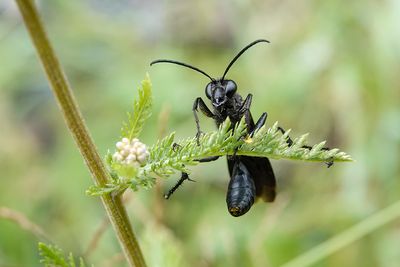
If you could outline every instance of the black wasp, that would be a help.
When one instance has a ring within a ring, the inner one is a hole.
[[[237,85],[233,80],[225,79],[226,74],[238,58],[248,49],[258,43],[263,42],[270,43],[262,38],[249,44],[240,51],[231,61],[223,73],[222,78],[216,79],[213,78],[205,72],[196,67],[178,61],[166,59],[161,59],[153,61],[150,65],[158,63],[170,63],[183,66],[191,69],[203,74],[211,80],[205,87],[205,93],[208,99],[210,99],[213,107],[213,112],[209,109],[201,97],[196,98],[192,108],[197,128],[197,134],[196,134],[198,145],[201,132],[197,112],[200,110],[204,115],[213,119],[218,127],[228,116],[234,128],[244,115],[247,128],[247,134],[251,136],[266,123],[267,113],[263,113],[255,124],[250,111],[252,100],[252,94],[248,94],[244,101],[241,96],[237,93]],[[234,155],[227,157],[228,166],[231,179],[229,183],[226,200],[229,211],[231,215],[236,217],[245,214],[252,206],[256,198],[261,198],[266,202],[270,202],[274,201],[276,194],[276,183],[274,174],[268,158],[262,157],[239,156]],[[174,187],[164,196],[167,198],[182,184],[184,180],[190,180],[186,173],[182,173],[182,177]],[[214,157],[199,159],[200,162],[208,162],[218,159],[218,156]],[[289,137],[287,141],[290,146],[293,142]],[[280,132],[285,133],[283,129],[279,127]],[[328,167],[332,165],[332,162],[328,162]],[[312,148],[308,146],[303,146],[306,148]]]

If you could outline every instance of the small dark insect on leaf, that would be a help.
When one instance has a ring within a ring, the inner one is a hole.
[[[173,151],[176,152],[181,148],[181,145],[177,144],[178,143],[173,143],[172,148]]]
[[[252,102],[252,94],[248,94],[244,100],[237,92],[237,85],[233,80],[225,78],[229,70],[236,61],[246,50],[259,43],[269,43],[269,41],[263,39],[259,39],[252,42],[243,48],[230,62],[226,68],[221,78],[213,78],[201,69],[185,63],[168,59],[160,59],[153,61],[150,65],[161,63],[167,63],[179,65],[193,70],[202,74],[211,80],[205,87],[205,95],[211,102],[213,108],[211,111],[201,97],[195,99],[192,109],[197,129],[196,135],[198,144],[201,133],[200,125],[197,113],[200,111],[206,116],[213,119],[218,127],[222,123],[229,117],[233,128],[244,116],[247,127],[247,137],[252,137],[255,131],[259,129],[265,124],[268,115],[265,111],[255,123],[250,111],[250,107]],[[229,173],[231,178],[228,187],[226,199],[228,210],[232,216],[240,216],[246,213],[251,207],[257,198],[261,198],[266,202],[270,202],[274,201],[276,194],[276,183],[274,174],[268,158],[232,155],[227,157]],[[168,199],[181,184],[186,180],[190,180],[187,173],[183,173],[180,179],[174,186],[164,197]],[[220,157],[211,157],[197,160],[200,162],[205,162],[214,161]],[[287,142],[290,147],[293,143],[292,139],[288,137]],[[279,130],[283,135],[286,131],[279,126]],[[328,167],[332,166],[333,161],[326,162]],[[173,150],[179,149],[179,145],[174,145]],[[303,146],[303,148],[311,149],[311,146]]]

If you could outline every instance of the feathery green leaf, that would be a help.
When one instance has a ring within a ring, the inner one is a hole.
[[[73,256],[71,252],[67,258],[65,258],[63,251],[59,248],[57,246],[47,245],[43,243],[39,243],[38,245],[39,249],[39,253],[42,258],[40,261],[40,263],[44,264],[45,267],[76,267],[76,264]],[[86,266],[82,258],[79,258],[79,267],[84,267]]]
[[[141,87],[138,88],[139,97],[138,100],[135,100],[133,106],[133,110],[131,113],[127,113],[128,117],[128,121],[123,123],[121,130],[121,136],[129,139],[130,140],[134,138],[138,137],[142,130],[145,121],[151,116],[152,100],[152,85],[149,76],[147,75],[145,80],[141,81]]]

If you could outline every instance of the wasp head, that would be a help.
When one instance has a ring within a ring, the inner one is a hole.
[[[205,91],[206,96],[210,99],[214,107],[219,107],[226,103],[228,99],[232,98],[235,93],[237,89],[237,87],[236,83],[232,80],[214,80],[207,84]]]

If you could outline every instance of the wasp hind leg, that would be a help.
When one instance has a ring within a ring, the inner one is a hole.
[[[181,177],[177,182],[164,196],[165,199],[169,199],[174,192],[182,185],[185,180],[186,180],[194,182],[196,181],[191,179],[190,178],[188,174],[189,173],[183,172],[181,173]]]

